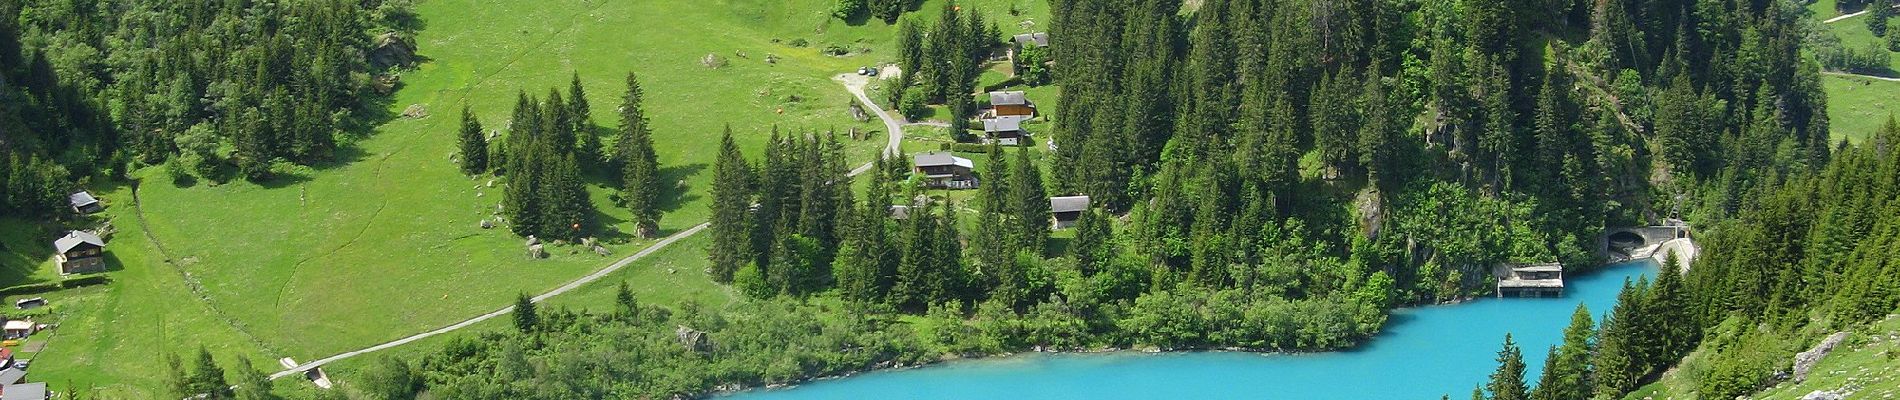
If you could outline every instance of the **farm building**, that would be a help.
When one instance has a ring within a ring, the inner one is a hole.
[[[978,186],[978,182],[974,175],[974,164],[971,160],[955,156],[947,152],[928,152],[914,155],[913,160],[913,171],[925,179],[925,186],[935,188],[960,189],[973,189]]]
[[[1054,229],[1066,229],[1075,225],[1082,213],[1089,208],[1091,200],[1089,196],[1067,196],[1065,197],[1054,197],[1050,198],[1051,211]]]
[[[0,335],[7,339],[23,339],[37,332],[37,324],[30,320],[9,320],[3,326],[4,333]]]
[[[1027,132],[1022,129],[1022,123],[1029,118],[1018,116],[1007,116],[985,119],[983,121],[986,142],[994,143],[1007,146],[1013,146],[1021,144],[1023,138],[1027,136]]]
[[[1036,108],[1026,97],[1025,92],[1019,91],[989,92],[991,111],[991,117],[1017,116],[1026,118],[1035,116]]]
[[[74,212],[81,214],[89,214],[96,213],[103,210],[103,205],[97,198],[85,190],[69,195],[69,203]]]
[[[104,270],[104,259],[103,255],[105,243],[99,236],[83,231],[71,231],[65,236],[54,241],[56,252],[55,257],[58,263],[61,275],[97,272]]]
[[[1031,33],[1019,34],[1012,37],[1010,46],[1007,56],[1014,68],[1012,72],[1015,74],[1022,74],[1022,67],[1018,63],[1023,52],[1028,49],[1035,48],[1045,48],[1050,45],[1048,33],[1036,32],[1038,33]]]

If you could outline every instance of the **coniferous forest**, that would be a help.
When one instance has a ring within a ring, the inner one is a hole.
[[[715,168],[710,275],[757,299],[728,319],[687,304],[675,315],[624,296],[620,310],[610,314],[562,311],[526,350],[566,369],[643,377],[600,386],[537,373],[524,382],[481,374],[451,373],[428,381],[435,393],[470,397],[558,387],[578,396],[674,393],[794,381],[866,368],[935,360],[939,355],[1084,348],[1323,350],[1352,346],[1378,332],[1393,306],[1453,301],[1488,293],[1491,264],[1560,261],[1579,274],[1603,262],[1595,248],[1603,228],[1683,219],[1694,223],[1708,255],[1688,271],[1631,283],[1601,323],[1581,309],[1541,377],[1525,377],[1521,350],[1507,340],[1500,369],[1475,397],[1565,399],[1618,396],[1652,380],[1701,343],[1717,343],[1717,354],[1759,335],[1796,335],[1805,325],[1844,327],[1883,316],[1900,303],[1886,254],[1893,235],[1891,132],[1856,146],[1831,139],[1816,59],[1804,50],[1809,28],[1796,4],[1765,1],[1605,0],[1601,1],[1207,0],[1192,8],[1170,0],[1056,1],[1050,82],[1065,90],[1052,112],[1054,146],[1046,158],[1020,149],[988,148],[977,195],[955,202],[906,181],[902,160],[878,160],[863,191],[839,190],[848,179],[827,134],[778,135],[751,161],[728,139]],[[999,39],[980,18],[948,5],[934,22],[899,17],[900,64],[910,69],[887,99],[894,104],[943,104],[960,116],[971,106],[971,61]],[[422,369],[448,372],[516,356],[522,347],[465,341],[424,360]],[[1769,381],[1773,368],[1740,354],[1707,381],[1704,393],[1744,394]],[[1051,238],[1046,216],[1051,195],[1089,195],[1096,201],[1069,236]],[[641,339],[602,352],[642,362],[599,364],[544,350],[625,335]],[[669,327],[694,327],[712,339],[711,349],[681,348]],[[808,332],[760,341],[759,333]]]
[[[1394,307],[1462,301],[1491,293],[1494,264],[1560,262],[1577,275],[1605,263],[1598,239],[1606,228],[1688,220],[1702,249],[1690,268],[1628,283],[1606,319],[1579,308],[1561,347],[1522,350],[1506,336],[1496,373],[1472,395],[1479,399],[1615,399],[1650,382],[1698,348],[1713,367],[1698,371],[1701,395],[1732,399],[1767,386],[1792,350],[1771,346],[1878,320],[1900,304],[1900,128],[1893,122],[1860,143],[1832,138],[1820,70],[1831,59],[1799,1],[1740,0],[1051,0],[1050,47],[1030,53],[1029,83],[1061,86],[1061,100],[1040,106],[1050,124],[1047,149],[982,146],[981,187],[965,198],[922,188],[903,158],[878,158],[859,175],[835,133],[803,128],[776,129],[760,149],[743,149],[727,128],[711,176],[706,276],[747,298],[727,307],[644,303],[623,285],[612,310],[539,309],[523,294],[510,330],[455,337],[416,360],[384,359],[360,377],[394,398],[606,398],[688,396],[959,357],[1036,350],[1110,349],[1320,351],[1350,348],[1380,333]],[[0,3],[0,212],[54,216],[73,180],[163,164],[175,181],[271,180],[280,170],[342,161],[349,142],[383,119],[381,102],[413,60],[415,19],[403,2],[325,0],[197,2],[111,0]],[[611,143],[602,144],[577,73],[571,85],[536,97],[523,89],[505,125],[462,110],[456,162],[464,174],[505,176],[502,219],[513,234],[578,243],[599,230],[585,178],[610,177],[640,236],[657,237],[662,185],[640,77],[628,74]],[[976,82],[1004,36],[976,10],[955,6],[908,14],[908,0],[842,0],[832,13],[896,27],[892,61],[906,70],[879,100],[908,114],[938,103],[960,118],[985,105]],[[1049,225],[1051,195],[1092,198],[1075,227],[1059,233]],[[1525,376],[1524,351],[1549,351],[1543,376]],[[229,388],[180,378],[179,387]],[[967,133],[968,119],[952,118],[951,132]]]

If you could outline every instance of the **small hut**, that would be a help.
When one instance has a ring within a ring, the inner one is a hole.
[[[88,192],[84,191],[80,191],[69,195],[69,203],[74,212],[81,214],[90,214],[99,212],[103,210],[103,204],[94,196]]]
[[[1089,196],[1068,196],[1064,197],[1050,197],[1050,208],[1053,220],[1052,225],[1054,229],[1066,229],[1074,226],[1081,216],[1081,214],[1089,208],[1091,200]]]

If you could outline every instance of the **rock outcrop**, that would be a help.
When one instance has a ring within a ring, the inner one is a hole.
[[[1795,382],[1803,382],[1817,363],[1848,337],[1848,332],[1837,332],[1827,337],[1810,349],[1796,355],[1794,361],[1794,374],[1793,378]],[[1813,392],[1809,396],[1814,396]]]

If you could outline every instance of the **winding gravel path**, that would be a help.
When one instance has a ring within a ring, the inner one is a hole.
[[[305,363],[272,374],[268,377],[273,380],[306,372],[328,364],[357,356],[407,344],[434,336],[451,332],[513,312],[513,305],[440,328],[357,350],[342,353]],[[679,241],[697,234],[710,227],[708,223],[702,223],[663,239],[638,252],[621,259],[601,269],[532,298],[535,303],[563,294],[599,280]],[[901,143],[904,136],[902,129],[903,121],[895,118],[869,98],[864,89],[870,78],[853,74],[841,74],[833,79],[842,83],[849,92],[870,109],[885,123],[888,132],[887,143],[883,151],[886,156],[895,156],[901,153]],[[874,167],[874,162],[868,162],[849,172],[848,176],[856,176],[870,171]]]

